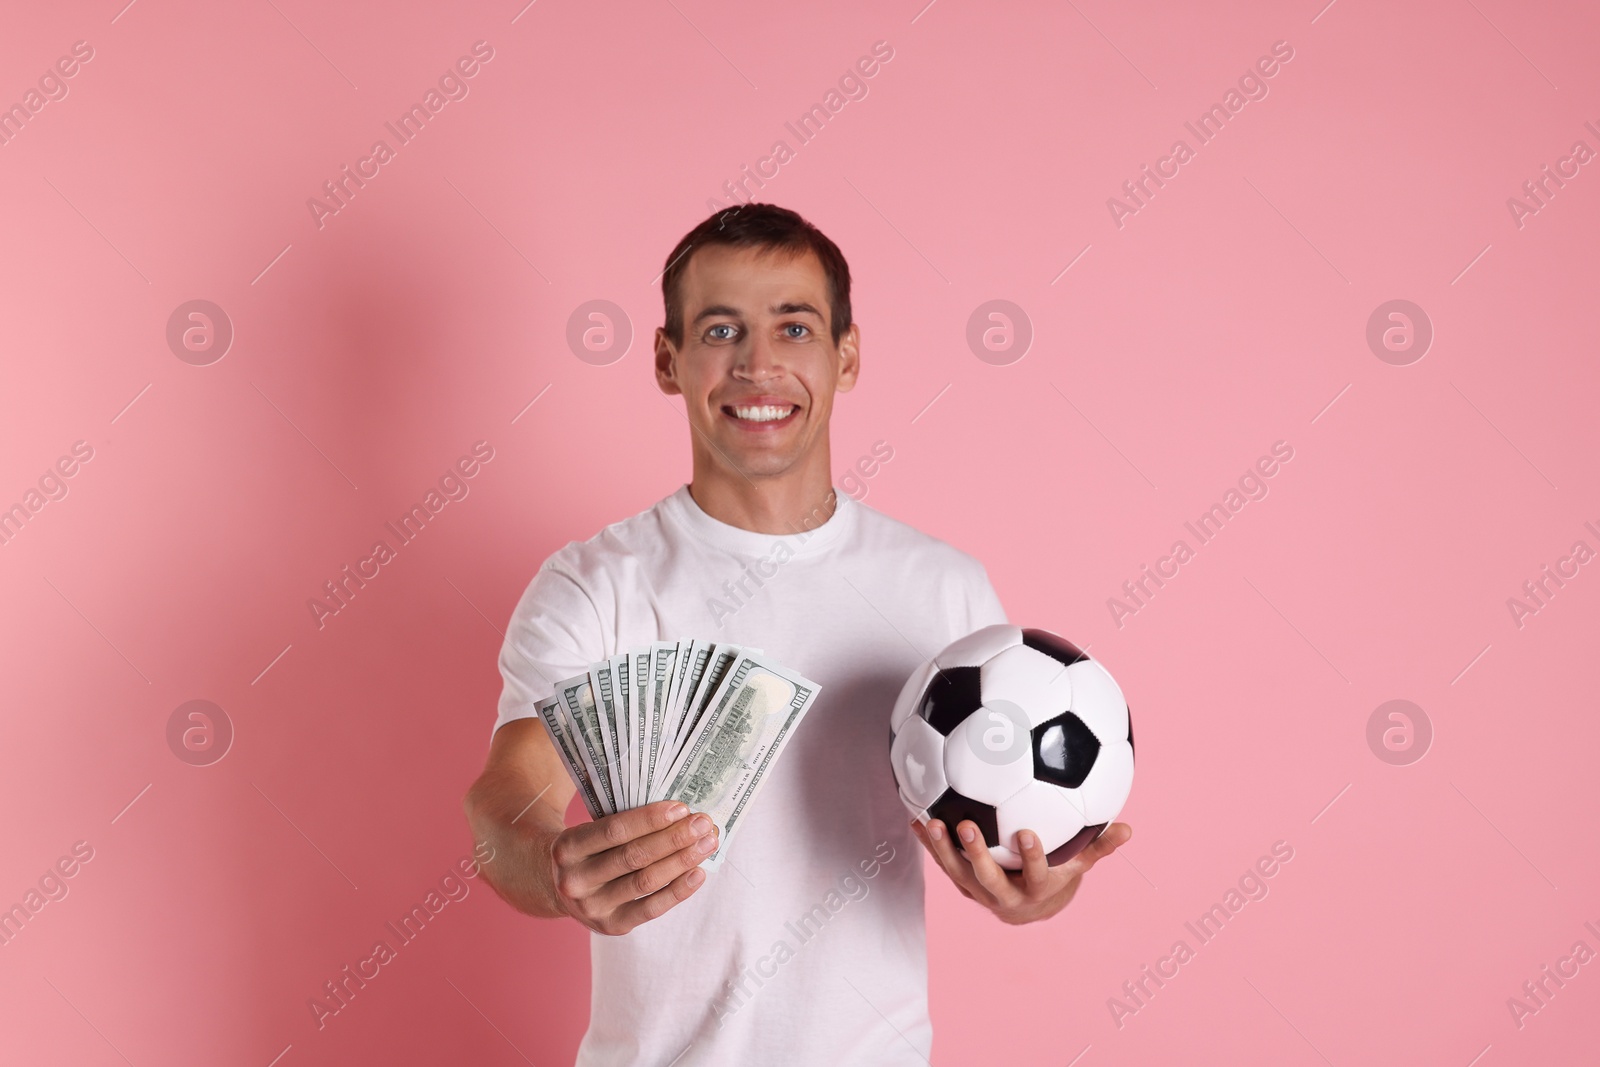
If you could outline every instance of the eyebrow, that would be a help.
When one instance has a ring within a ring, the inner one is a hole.
[[[804,302],[786,302],[769,307],[769,312],[774,315],[806,313],[816,316],[819,320],[826,321],[821,312],[811,304]],[[723,316],[738,318],[742,316],[739,310],[727,305],[713,305],[704,309],[694,318],[692,325],[710,317]]]

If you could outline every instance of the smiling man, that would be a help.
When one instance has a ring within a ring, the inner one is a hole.
[[[922,659],[977,628],[1007,620],[983,568],[975,559],[832,489],[828,429],[836,395],[851,390],[860,371],[860,330],[851,317],[849,268],[835,244],[793,211],[754,203],[711,216],[678,242],[662,277],[666,324],[655,332],[655,376],[663,392],[684,397],[693,479],[649,509],[557,551],[543,563],[514,610],[499,661],[504,684],[486,768],[465,798],[472,831],[496,849],[497,862],[483,874],[506,901],[529,916],[572,918],[593,931],[591,1019],[577,1058],[581,1065],[924,1064],[931,1051],[920,843],[961,892],[1010,924],[1047,919],[1073,899],[1083,873],[1132,834],[1119,822],[1067,864],[1051,868],[1035,835],[1017,834],[1025,869],[1009,874],[994,863],[972,823],[908,822],[889,764],[890,712],[901,685]],[[717,829],[707,818],[665,800],[566,828],[564,815],[575,790],[534,708],[558,680],[631,646],[695,637],[761,648],[821,685],[821,694],[767,780],[721,870],[709,878],[698,865],[716,847]],[[753,593],[733,614],[715,609],[724,582],[746,575],[754,561],[768,561]]]

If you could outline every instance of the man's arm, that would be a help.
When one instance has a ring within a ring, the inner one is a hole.
[[[491,843],[497,861],[492,872],[485,866],[484,876],[500,896],[520,912],[540,917],[556,917],[564,914],[555,895],[550,862],[551,844],[564,828],[564,812],[575,790],[547,733],[535,717],[509,721],[495,732],[485,768],[466,795],[464,806],[475,840]]]
[[[517,910],[538,917],[570,916],[599,933],[620,934],[662,914],[692,894],[705,879],[698,865],[717,848],[717,827],[703,814],[688,818],[688,809],[679,802],[663,801],[566,828],[563,815],[575,789],[543,724],[536,717],[510,720],[495,732],[486,766],[465,797],[464,806],[475,840],[491,844],[497,862],[482,869],[492,888]]]

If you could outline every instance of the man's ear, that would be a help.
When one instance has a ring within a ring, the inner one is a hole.
[[[676,380],[676,352],[667,336],[664,328],[658,327],[655,333],[655,369],[658,386],[665,395],[679,395],[682,391]]]
[[[839,374],[835,388],[837,392],[849,392],[856,383],[859,373],[859,341],[860,337],[858,324],[852,323],[841,337],[838,347],[840,363]]]

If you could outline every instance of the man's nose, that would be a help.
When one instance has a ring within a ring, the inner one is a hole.
[[[764,381],[783,376],[784,368],[781,354],[771,337],[758,332],[753,334],[742,350],[733,370],[737,376],[752,381]]]

